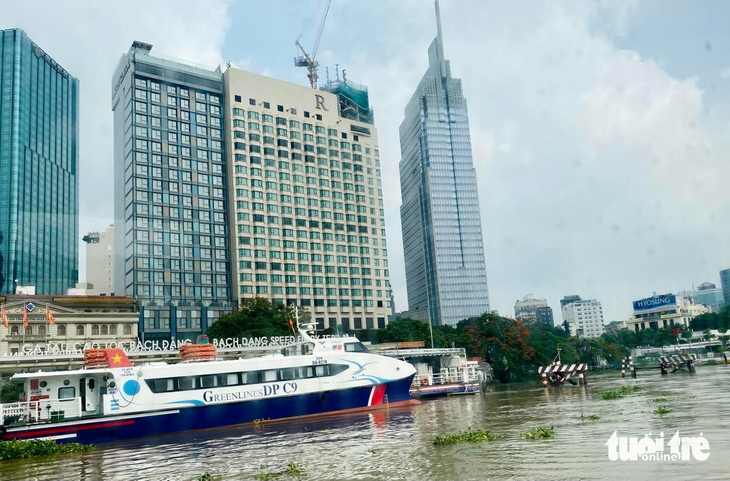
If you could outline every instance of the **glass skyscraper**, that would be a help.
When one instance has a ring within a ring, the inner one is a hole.
[[[136,41],[121,59],[111,80],[114,117],[115,233],[115,293],[137,297],[140,307],[140,336],[143,340],[194,339],[222,314],[232,310],[228,245],[227,175],[224,132],[223,79],[220,71],[151,54],[151,45]]]
[[[488,312],[489,306],[486,272],[476,179],[473,163],[467,108],[460,79],[452,78],[449,61],[444,58],[439,6],[436,0],[437,35],[429,48],[429,67],[405,109],[405,118],[400,127],[401,154],[400,169],[402,202],[401,215],[409,309],[427,309],[432,325],[455,324],[461,320]]]
[[[24,31],[18,29],[0,30],[0,186],[0,294],[14,293],[16,285],[34,285],[38,294],[65,294],[78,280],[79,207],[78,202],[78,126],[79,82],[29,38]]]

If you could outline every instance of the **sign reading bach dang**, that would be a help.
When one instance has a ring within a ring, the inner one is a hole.
[[[654,296],[636,301],[633,302],[633,307],[634,311],[643,311],[674,306],[676,306],[676,296],[671,294]]]

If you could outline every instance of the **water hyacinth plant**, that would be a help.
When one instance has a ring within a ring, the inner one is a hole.
[[[0,460],[22,459],[27,458],[55,454],[83,452],[95,449],[97,447],[91,444],[70,443],[60,444],[53,440],[48,440],[34,439],[32,440],[22,440],[0,441]]]
[[[434,444],[438,446],[458,444],[459,443],[466,443],[489,442],[499,438],[499,435],[493,433],[488,429],[485,430],[471,431],[455,434],[440,435],[435,439]]]
[[[632,386],[626,386],[616,389],[600,391],[600,395],[602,399],[606,400],[619,399],[636,392],[642,391],[643,387],[636,385]]]
[[[522,433],[522,436],[529,440],[545,439],[554,437],[555,433],[554,426],[549,427],[551,428],[539,427],[532,430]]]

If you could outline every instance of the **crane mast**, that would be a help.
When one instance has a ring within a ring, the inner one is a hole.
[[[306,51],[299,41],[302,35],[294,42],[303,55],[295,57],[294,61],[294,65],[298,67],[307,67],[308,71],[307,76],[313,89],[317,88],[319,62],[317,62],[316,57],[324,27],[327,17],[331,2],[331,0],[326,0],[326,4],[324,10],[320,23],[312,50],[310,54]]]

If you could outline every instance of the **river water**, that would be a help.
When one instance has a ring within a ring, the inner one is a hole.
[[[305,472],[300,478],[282,475],[275,479],[341,480],[346,479],[457,479],[730,479],[730,410],[729,395],[730,366],[698,366],[695,375],[684,373],[661,376],[657,370],[639,371],[639,379],[622,378],[617,371],[589,375],[587,387],[572,386],[544,389],[536,382],[489,386],[486,393],[434,399],[412,407],[391,409],[372,413],[181,434],[103,445],[94,452],[24,460],[0,462],[0,480],[26,479],[135,480],[194,480],[206,471],[218,479],[260,479],[267,473],[281,472],[292,461]],[[619,436],[639,437],[664,432],[666,443],[678,429],[681,436],[704,436],[709,443],[710,457],[704,461],[610,461],[605,443],[616,430]],[[488,428],[504,437],[490,443],[433,446],[436,435]],[[646,389],[618,400],[604,401],[598,391],[637,384]],[[528,441],[519,434],[539,426],[552,426],[556,433],[553,439]],[[657,405],[653,398],[664,396],[673,412],[661,416],[653,413]],[[581,420],[581,415],[598,414],[601,419],[594,421]]]

